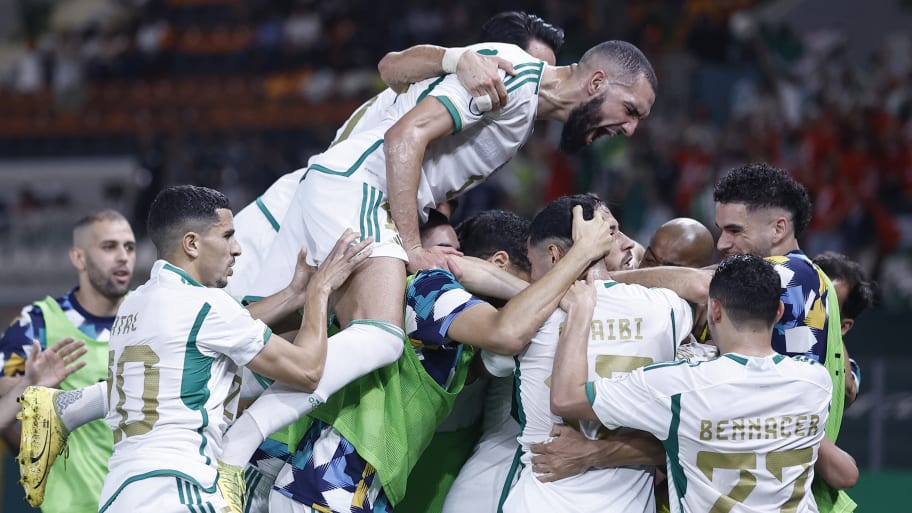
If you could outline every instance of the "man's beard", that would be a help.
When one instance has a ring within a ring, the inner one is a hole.
[[[115,282],[113,276],[108,276],[88,258],[86,262],[89,282],[93,288],[107,298],[113,300],[118,299],[126,295],[129,290],[129,282],[123,285],[121,285]]]
[[[588,132],[598,127],[599,110],[604,99],[605,93],[573,108],[562,130],[560,144],[560,149],[565,153],[575,153],[586,145],[586,139]]]

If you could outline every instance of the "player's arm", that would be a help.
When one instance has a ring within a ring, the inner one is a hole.
[[[665,451],[660,442],[653,436],[644,432],[616,435],[600,440],[589,440],[574,428],[558,423],[552,427],[550,442],[534,444],[530,447],[532,454],[532,468],[541,482],[551,482],[581,474],[590,469],[634,465],[657,465],[665,462]]]
[[[709,283],[712,277],[713,271],[706,269],[697,269],[678,267],[658,267],[654,268],[612,272],[611,277],[618,282],[636,284],[652,288],[658,287],[670,289],[682,298],[692,303],[705,303],[708,296]]]
[[[594,393],[588,381],[588,371],[587,350],[589,334],[595,303],[595,288],[590,284],[575,283],[569,290],[562,304],[567,313],[564,329],[560,336],[553,366],[550,396],[550,408],[553,413],[567,419],[578,419],[599,420],[592,407]]]
[[[420,102],[393,125],[385,134],[384,144],[390,211],[409,259],[408,270],[412,273],[422,269],[448,268],[445,252],[456,253],[450,248],[438,248],[433,252],[422,248],[420,237],[417,199],[423,158],[428,144],[432,141],[452,133],[455,127],[454,121],[449,112],[442,102],[435,99],[427,99]]]
[[[584,273],[593,260],[600,258],[610,250],[613,238],[611,227],[600,214],[588,221],[584,220],[582,206],[575,206],[573,210],[573,244],[567,254],[544,276],[510,300],[499,310],[486,303],[476,305],[466,310],[451,323],[447,335],[454,340],[500,354],[516,354],[522,350],[535,332],[553,312],[564,295],[577,278]],[[486,326],[487,330],[479,330],[477,326]]]
[[[476,295],[501,300],[509,300],[528,287],[529,283],[500,268],[496,265],[483,259],[468,256],[453,255],[449,256],[451,264],[451,269],[461,284],[470,292]]]
[[[328,302],[330,294],[344,283],[353,270],[359,266],[369,255],[367,248],[374,240],[370,237],[356,244],[358,234],[347,229],[308,284],[301,326],[291,344],[278,335],[271,335],[262,350],[246,364],[254,372],[308,392],[315,390],[322,376],[327,351]]]
[[[815,472],[819,475],[831,486],[836,489],[847,489],[855,486],[859,476],[859,471],[855,460],[851,455],[834,444],[828,437],[824,436],[819,449],[817,461],[814,468]]]
[[[481,55],[466,48],[447,48],[431,45],[417,45],[402,51],[387,53],[378,64],[378,70],[383,81],[396,92],[401,93],[411,84],[443,74],[455,73],[464,87],[474,96],[489,95],[494,111],[507,103],[507,93],[499,73],[501,69],[512,75],[516,74],[511,63],[501,57]]]

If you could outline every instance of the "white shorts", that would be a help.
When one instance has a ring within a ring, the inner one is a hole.
[[[503,495],[513,484],[511,473],[519,470],[514,468],[514,460],[519,446],[516,439],[519,432],[519,425],[510,417],[509,421],[504,423],[504,429],[494,433],[486,433],[478,443],[472,455],[463,466],[448,493],[443,508],[443,513],[458,513],[479,511],[490,512],[496,511]]]
[[[230,508],[214,484],[209,492],[190,481],[171,475],[161,475],[128,481],[115,490],[102,490],[99,513],[187,513],[191,511],[202,513],[230,513]],[[106,486],[110,480],[106,480]]]
[[[356,179],[329,175],[312,169],[296,189],[295,196],[260,272],[248,295],[265,297],[275,293],[287,286],[293,275],[298,253],[302,246],[306,248],[308,265],[319,265],[328,255],[346,228],[350,228],[364,237],[373,236],[376,242],[371,246],[373,257],[394,257],[407,262],[407,256],[390,215],[386,195],[380,190]]]
[[[226,290],[239,301],[247,296],[251,285],[258,276],[267,255],[280,228],[280,224],[287,212],[299,183],[306,169],[300,169],[284,175],[275,181],[261,196],[238,212],[234,217],[234,225],[236,232],[236,238],[241,245],[241,254],[236,260],[233,270],[233,275],[229,278]]]
[[[267,513],[270,511],[269,504],[271,491],[277,475],[284,465],[284,460],[276,458],[265,460],[260,460],[257,466],[246,464],[244,473],[246,485],[246,500],[245,513]]]

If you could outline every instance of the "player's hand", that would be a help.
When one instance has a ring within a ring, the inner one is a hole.
[[[592,441],[585,438],[581,433],[569,426],[561,424],[554,424],[550,433],[551,441],[546,443],[532,444],[531,449],[533,455],[532,460],[532,470],[538,480],[542,482],[551,482],[581,474],[591,468],[588,458],[592,451],[590,445]]]
[[[439,269],[449,270],[455,274],[461,271],[454,265],[452,265],[448,257],[450,255],[457,255],[462,256],[462,253],[452,247],[438,246],[428,249],[417,246],[407,251],[409,261],[407,265],[407,271],[414,274],[420,270]]]
[[[464,52],[457,63],[456,74],[463,86],[475,97],[488,95],[492,103],[491,110],[496,111],[507,104],[507,92],[499,73],[501,69],[511,76],[516,74],[511,62],[499,57],[482,55],[470,50]]]
[[[306,293],[307,287],[311,279],[317,271],[316,267],[308,265],[306,261],[307,251],[302,247],[299,252],[293,277],[289,286],[292,292],[297,296],[302,296]]]
[[[592,261],[602,257],[610,253],[614,239],[614,230],[608,213],[602,208],[596,209],[591,220],[584,220],[582,206],[578,205],[573,208],[572,234],[573,244],[571,251],[575,249]]]
[[[333,291],[342,286],[354,270],[370,256],[371,251],[368,247],[374,242],[373,237],[368,237],[358,243],[359,234],[347,228],[337,241],[330,253],[317,269],[310,281],[309,287],[317,287],[321,290],[328,293]]]
[[[594,310],[596,299],[596,290],[594,286],[591,282],[578,281],[574,283],[561,299],[560,306],[563,310],[568,311],[571,307],[578,308],[582,312],[589,312]]]
[[[86,365],[86,361],[77,361],[87,352],[84,341],[76,341],[70,336],[59,341],[43,352],[38,341],[34,341],[34,348],[30,357],[26,359],[24,378],[32,385],[51,387],[55,387],[70,375]]]

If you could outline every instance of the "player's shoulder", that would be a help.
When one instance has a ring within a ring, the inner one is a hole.
[[[515,65],[519,63],[537,63],[544,62],[530,55],[521,48],[513,44],[492,42],[483,42],[468,46],[469,49],[483,55],[495,56],[503,58],[509,61]]]
[[[441,269],[432,269],[428,270],[422,270],[416,273],[409,278],[406,291],[407,297],[412,298],[422,297],[431,294],[440,294],[450,290],[459,289],[464,291],[464,288],[450,271]]]
[[[627,302],[634,301],[641,301],[652,303],[659,301],[663,301],[670,304],[674,304],[678,302],[687,303],[671,290],[669,289],[657,287],[647,287],[637,284],[620,283],[612,280],[596,281],[595,283],[598,297],[613,298],[617,301]]]
[[[824,388],[832,388],[832,379],[825,366],[815,359],[805,355],[797,355],[792,357],[782,356],[782,363],[789,373],[795,377],[810,381]]]
[[[799,285],[817,287],[820,282],[820,274],[815,266],[804,254],[799,251],[794,251],[784,255],[770,256],[765,259],[773,264],[774,268],[781,277],[783,286],[794,285]]]

